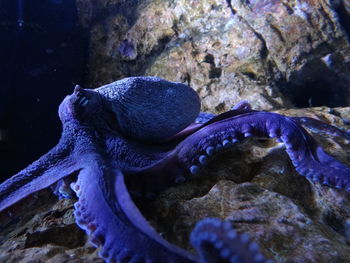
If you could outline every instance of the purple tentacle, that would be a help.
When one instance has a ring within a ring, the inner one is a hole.
[[[293,164],[298,172],[312,181],[338,188],[350,190],[350,168],[340,162],[326,153],[306,131],[291,118],[274,113],[264,112],[252,112],[254,111],[217,122],[203,128],[189,137],[177,146],[178,153],[177,155],[181,162],[186,164],[192,174],[196,173],[210,155],[223,147],[227,147],[236,143],[247,137],[255,136],[273,138],[283,142],[286,146],[286,150]]]
[[[290,117],[298,123],[307,127],[313,130],[324,132],[330,135],[342,137],[350,141],[350,135],[349,131],[344,131],[336,127],[316,119],[308,117]]]
[[[191,243],[197,250],[200,256],[200,263],[222,263],[226,262],[253,263],[273,263],[273,260],[266,260],[259,250],[259,246],[254,242],[250,241],[249,237],[246,233],[238,234],[231,226],[230,222],[225,222],[215,218],[207,218],[198,222],[191,234]]]
[[[188,163],[180,158],[179,159],[178,153],[187,142],[193,142],[192,137],[200,134],[212,138],[215,134],[206,133],[202,134],[200,130],[208,130],[207,126],[211,126],[224,120],[231,119],[234,117],[239,117],[243,114],[257,112],[250,110],[250,105],[245,102],[237,105],[236,109],[215,116],[204,124],[195,123],[190,125],[182,131],[170,138],[166,143],[178,145],[174,150],[165,155],[165,157],[157,162],[149,166],[141,168],[134,168],[124,172],[128,174],[127,181],[127,185],[131,192],[137,196],[142,195],[145,197],[155,197],[155,194],[172,185],[181,183],[187,180],[186,176],[190,167]],[[215,147],[209,147],[204,154],[199,156],[200,162],[202,165],[206,163],[209,156],[213,155],[215,151]],[[194,166],[191,171],[192,174],[197,171],[200,167]],[[196,154],[192,150],[188,153]],[[198,156],[194,156],[193,158],[197,158]],[[168,176],[164,176],[165,173]]]
[[[48,187],[61,179],[74,173],[79,169],[72,160],[72,159],[68,157],[71,151],[67,148],[60,147],[64,144],[59,144],[46,154],[23,170],[1,184],[0,185],[0,211],[2,211],[33,193]]]
[[[183,140],[190,135],[194,133],[205,126],[209,125],[216,122],[246,113],[253,112],[258,112],[253,110],[252,111],[251,105],[246,101],[242,101],[235,105],[231,110],[218,115],[215,115],[210,113],[200,112],[200,113],[197,117],[194,123],[193,123],[167,140],[167,143],[170,143],[179,142]]]
[[[75,206],[75,215],[77,224],[89,234],[91,238],[91,242],[96,246],[101,246],[100,255],[108,262],[143,262],[148,263],[155,262],[174,262],[185,263],[196,262],[194,257],[189,253],[170,244],[159,236],[143,217],[131,199],[124,183],[124,176],[117,168],[113,169],[111,164],[107,165],[97,157],[89,158],[88,166],[80,172],[77,182],[71,186],[76,193],[79,199]]]
[[[252,108],[248,101],[242,100],[244,101],[241,101],[237,104],[232,107],[231,109],[234,110],[242,110],[251,111],[252,109]]]
[[[276,113],[252,111],[243,111],[241,115],[236,111],[231,111],[217,116],[204,125],[196,132],[192,134],[185,139],[171,152],[163,159],[151,167],[147,167],[136,171],[137,176],[134,177],[140,182],[144,182],[143,187],[148,191],[158,192],[166,187],[186,180],[188,172],[195,174],[208,162],[211,156],[223,148],[232,146],[246,138],[251,136],[271,138],[275,138],[285,144],[287,152],[298,173],[313,181],[333,187],[350,190],[350,168],[340,162],[326,153],[306,131],[297,123],[291,118]],[[131,183],[131,188],[135,188],[135,184]],[[164,178],[163,174],[167,174],[166,181]]]
[[[237,104],[232,107],[230,111],[228,111],[232,116],[233,112],[235,115],[238,111],[240,113],[243,111],[250,112],[248,111],[253,111],[251,106],[248,101],[242,100],[244,101],[241,101]],[[207,122],[217,116],[219,116],[214,114],[205,112],[200,112],[195,121],[195,123],[198,123],[203,124]],[[222,114],[221,115],[222,117]]]

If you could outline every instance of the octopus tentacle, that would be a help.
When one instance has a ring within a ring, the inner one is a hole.
[[[227,115],[228,113],[231,117],[242,113],[242,111],[247,112],[253,111],[251,106],[248,101],[242,100],[244,101],[241,101],[232,107],[230,111],[226,112],[224,113],[226,114],[220,114],[221,117]],[[216,115],[211,113],[204,112],[200,112],[196,119],[195,118],[195,123],[198,123],[203,124],[209,121],[215,117],[220,115]]]
[[[211,149],[218,150],[222,147],[229,146],[247,137],[255,136],[262,137],[275,138],[282,142],[286,145],[286,150],[293,164],[298,172],[312,181],[338,188],[350,190],[350,168],[340,162],[326,153],[306,131],[291,118],[274,113],[264,112],[252,112],[223,120],[211,125],[205,127],[185,140],[177,146],[178,150],[178,158],[188,166],[191,173],[196,173],[201,165],[200,159],[201,155],[207,156]]]
[[[253,112],[258,112],[253,110],[252,111],[251,105],[246,101],[242,101],[237,104],[238,105],[233,106],[231,110],[218,115],[212,114],[213,113],[200,112],[195,121],[183,130],[179,132],[171,137],[166,141],[168,143],[179,142],[197,131],[205,126],[206,126],[219,121],[246,113]]]
[[[147,167],[137,172],[139,181],[149,183],[142,186],[151,188],[147,191],[159,191],[163,188],[176,183],[177,182],[186,180],[188,173],[196,175],[202,166],[206,164],[212,155],[225,147],[229,147],[251,136],[273,138],[285,144],[287,152],[298,173],[315,182],[333,187],[350,190],[350,168],[340,162],[333,157],[327,154],[306,131],[297,123],[292,118],[274,113],[253,111],[246,111],[239,115],[237,111],[233,111],[217,116],[204,125],[197,131],[178,144],[176,148],[163,159],[151,167]],[[161,180],[163,174],[167,174],[168,181]],[[159,184],[153,185],[158,180]]]
[[[324,132],[330,135],[342,137],[350,141],[350,135],[349,131],[344,131],[336,127],[316,119],[308,117],[290,117],[298,123],[311,129],[312,130]]]
[[[251,111],[252,109],[252,107],[248,101],[244,100],[242,101],[241,101],[235,105],[230,109],[235,110],[244,110]]]
[[[191,125],[171,138],[166,142],[169,144],[177,144],[178,146],[172,151],[166,154],[164,158],[151,165],[141,168],[134,168],[124,172],[127,173],[127,185],[131,192],[136,196],[142,195],[150,200],[157,195],[156,194],[170,186],[181,183],[187,180],[188,169],[193,174],[199,172],[199,168],[197,165],[189,167],[188,164],[179,158],[178,154],[188,137],[189,138],[196,135],[199,131],[207,126],[217,123],[223,120],[239,116],[246,113],[254,112],[244,103],[242,104],[238,104],[235,109],[218,115],[213,115],[213,118],[203,124],[195,123]],[[222,147],[221,143],[215,147],[210,146],[206,149],[205,154],[200,155],[198,159],[201,165],[203,165],[207,163],[209,157],[212,156],[217,148]],[[224,142],[226,147],[229,146],[228,140]],[[164,176],[165,173],[168,176]]]
[[[196,123],[197,122],[190,124],[190,125],[181,131],[167,139],[166,142],[168,144],[179,142],[183,140],[187,137],[200,129],[203,125],[203,123]],[[205,120],[204,123],[206,122]]]
[[[238,234],[231,226],[230,222],[225,222],[215,218],[207,218],[198,222],[191,234],[190,238],[192,246],[196,248],[199,253],[201,263],[216,263],[229,262],[252,263],[273,263],[273,260],[266,260],[264,256],[259,252],[259,247],[256,243],[251,241],[246,233]]]
[[[168,142],[179,141],[184,139],[184,138],[197,131],[201,128],[205,126],[218,121],[224,119],[239,115],[244,113],[253,112],[251,105],[246,101],[242,101],[232,107],[230,111],[217,115],[211,113],[201,112],[199,114],[195,120],[193,124],[190,125],[166,141]]]
[[[1,184],[0,185],[0,211],[2,211],[33,193],[48,187],[61,179],[74,173],[79,169],[73,160],[69,157],[70,151],[68,148],[60,146],[64,144],[59,144],[46,154],[23,170]]]
[[[89,161],[84,169],[80,172],[77,182],[71,186],[76,193],[79,199],[75,206],[75,215],[77,224],[87,232],[91,236],[91,241],[96,247],[101,246],[100,255],[108,262],[176,262],[185,263],[196,262],[194,256],[187,252],[170,244],[159,236],[143,217],[131,199],[124,183],[124,176],[118,169],[109,164],[104,163],[101,159],[96,156],[91,158],[84,158]]]
[[[145,167],[139,168],[134,168],[126,170],[124,172],[126,176],[126,183],[130,193],[135,197],[144,197],[148,199],[153,199],[160,192],[167,188],[176,184],[182,183],[186,180],[187,168],[180,161],[177,156],[175,151],[171,151],[173,152],[168,153],[164,158],[155,163]]]

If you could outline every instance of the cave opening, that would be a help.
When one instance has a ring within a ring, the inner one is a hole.
[[[295,107],[301,108],[312,107],[324,106],[333,107],[344,107],[349,105],[348,101],[350,96],[349,91],[345,86],[340,86],[325,80],[320,79],[318,80],[308,81],[303,85],[295,85],[289,84],[287,90],[288,88],[288,96]]]
[[[331,107],[345,107],[350,105],[350,92],[349,83],[350,79],[346,75],[338,73],[337,69],[333,67],[333,60],[335,60],[334,56],[327,55],[320,59],[316,59],[304,65],[301,70],[292,72],[287,80],[280,84],[280,90],[292,103],[296,107],[300,108],[324,106]]]

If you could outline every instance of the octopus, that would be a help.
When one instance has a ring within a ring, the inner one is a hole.
[[[241,102],[229,111],[218,115],[214,115],[200,112],[200,101],[196,92],[186,85],[168,81],[155,77],[129,77],[93,90],[86,89],[76,86],[73,93],[65,98],[58,108],[59,116],[62,123],[62,135],[57,145],[36,161],[0,185],[0,212],[4,213],[19,201],[40,190],[51,186],[59,197],[69,197],[75,194],[78,199],[73,208],[76,222],[87,234],[92,244],[100,248],[99,255],[107,262],[153,263],[234,262],[251,263],[274,262],[263,256],[257,243],[250,240],[247,234],[235,232],[230,223],[216,218],[207,218],[198,222],[190,236],[190,241],[198,254],[193,254],[168,242],[157,233],[143,216],[133,201],[133,196],[144,198],[152,198],[168,187],[180,184],[193,178],[211,159],[218,152],[225,148],[233,147],[250,137],[273,138],[283,143],[289,157],[297,172],[311,181],[339,189],[350,190],[350,168],[325,152],[301,125],[308,125],[344,136],[349,135],[332,126],[310,118],[289,117],[275,113],[253,110],[248,102]]]

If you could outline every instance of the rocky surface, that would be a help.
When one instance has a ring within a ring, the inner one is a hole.
[[[96,249],[87,242],[87,238],[84,231],[79,228],[75,223],[73,212],[73,204],[76,200],[68,199],[63,199],[57,202],[57,197],[53,195],[51,190],[46,189],[38,193],[23,201],[8,213],[0,215],[0,262],[13,263],[54,263],[63,262],[76,263],[80,262],[95,263],[100,263],[105,262],[97,256]]]
[[[208,217],[216,217],[230,221],[239,232],[247,232],[260,246],[265,256],[281,263],[290,262],[348,262],[350,254],[350,193],[311,183],[295,171],[282,145],[272,140],[250,139],[232,149],[215,157],[198,176],[189,182],[167,190],[152,202],[138,202],[141,211],[162,236],[171,242],[192,251],[188,241],[190,232],[198,220]],[[26,201],[24,206],[15,209],[11,217],[3,214],[0,223],[0,262],[20,262],[24,263],[45,262],[103,262],[98,258],[96,249],[89,245],[83,232],[74,224],[73,207],[74,200],[64,199],[59,201],[47,190]],[[302,110],[281,110],[280,113],[292,116],[306,116],[318,118],[345,130],[349,128],[350,108],[334,108],[322,107]],[[330,153],[349,165],[350,143],[343,138],[325,133],[321,130],[309,130],[321,145]]]
[[[255,108],[267,110],[294,105],[301,107],[327,105],[332,107],[349,105],[350,65],[350,24],[349,1],[311,0],[272,1],[262,0],[247,1],[239,0],[153,0],[131,1],[124,0],[102,1],[78,1],[84,25],[91,29],[90,59],[88,84],[93,88],[130,75],[155,75],[170,80],[187,83],[198,91],[203,101],[203,110],[222,112],[238,101],[249,98]]]

